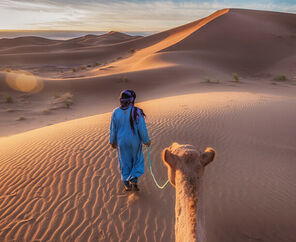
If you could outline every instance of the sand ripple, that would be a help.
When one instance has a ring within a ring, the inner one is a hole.
[[[174,189],[169,186],[163,191],[158,190],[152,181],[147,165],[145,174],[140,180],[141,191],[137,194],[123,192],[116,154],[108,145],[108,136],[110,113],[58,124],[9,137],[0,140],[0,237],[1,241],[174,241]],[[289,111],[295,104],[295,99],[271,96],[266,94],[234,93],[222,93],[195,94],[159,99],[140,104],[148,116],[147,124],[152,141],[151,154],[155,174],[161,184],[167,179],[167,171],[160,159],[160,151],[174,141],[196,145],[200,149],[210,146],[214,147],[218,153],[216,161],[208,168],[204,178],[203,202],[204,220],[208,241],[295,241],[296,196],[295,169],[296,141],[292,131],[296,129],[295,122],[296,114]]]

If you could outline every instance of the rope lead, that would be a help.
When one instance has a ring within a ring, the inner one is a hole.
[[[160,186],[162,185],[159,185],[153,173],[151,162],[150,154],[149,150],[149,146],[147,146],[148,154],[150,168],[151,174],[156,185],[159,189],[162,189],[168,184],[169,180],[166,181],[164,185]]]

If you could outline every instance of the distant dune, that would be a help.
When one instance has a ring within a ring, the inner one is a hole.
[[[89,35],[65,41],[58,41],[35,37],[24,37],[13,39],[0,39],[0,65],[52,64],[59,65],[64,64],[68,65],[81,63],[82,64],[91,63],[95,61],[108,62],[117,58],[127,57],[130,49],[142,51],[141,55],[132,56],[126,65],[119,62],[118,72],[132,63],[136,70],[142,69],[148,65],[157,67],[159,62],[185,66],[194,71],[193,64],[219,72],[239,72],[245,75],[253,75],[264,72],[278,70],[291,72],[295,63],[296,47],[296,40],[295,29],[296,15],[292,14],[262,11],[235,9],[224,9],[217,12],[207,17],[174,29],[145,37],[130,36],[122,33],[112,32],[99,36]],[[277,48],[273,48],[276,44]]]
[[[132,36],[125,34],[111,31],[109,33],[97,36],[95,35],[88,35],[81,37],[68,40],[53,40],[36,37],[21,37],[13,39],[0,39],[0,65],[26,65],[37,64],[41,65],[50,64],[60,65],[62,64],[66,65],[77,64],[93,63],[93,61],[104,61],[109,60],[115,56],[123,54],[127,55],[128,54],[127,50],[123,53],[117,48],[113,49],[104,45],[112,45],[139,38],[141,36]]]
[[[103,44],[112,44],[122,42],[127,40],[136,39],[142,36],[131,36],[127,34],[111,31],[107,33],[102,35],[87,35],[67,40],[55,40],[38,37],[32,36],[19,37],[10,39],[6,38],[0,39],[0,49],[4,50],[7,49],[11,50],[12,47],[14,51],[19,51],[20,54],[22,50],[19,46],[25,46],[29,45],[34,51],[34,46],[43,45],[51,45],[51,48],[59,50],[60,47],[71,47],[71,44],[81,45],[81,47],[86,46],[90,46],[92,45],[99,46]],[[45,48],[40,52],[45,52],[49,49]],[[10,53],[9,51],[6,52]]]
[[[29,46],[40,45],[45,45],[58,43],[60,41],[48,39],[40,37],[32,36],[24,36],[26,37],[8,38],[4,38],[0,39],[0,50],[13,47],[29,45]]]
[[[98,46],[102,45],[120,43],[128,40],[137,39],[141,37],[142,36],[131,36],[127,34],[113,31],[111,31],[107,33],[99,36],[93,35],[88,35],[81,37],[76,38],[64,41],[66,42],[64,43],[70,43],[74,42],[75,43],[79,43],[87,45],[94,45]]]

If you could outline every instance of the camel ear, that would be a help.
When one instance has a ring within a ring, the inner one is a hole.
[[[164,162],[168,169],[168,177],[170,182],[174,187],[175,185],[175,166],[176,160],[175,162],[176,157],[166,148],[165,148],[162,153],[163,162]]]
[[[201,158],[201,162],[204,167],[214,160],[216,152],[215,151],[215,150],[209,147],[207,147],[205,151],[202,153]]]
[[[165,164],[169,167],[173,169],[175,169],[176,162],[175,161],[176,158],[174,154],[171,153],[168,149],[169,148],[165,148],[162,153],[162,157]]]

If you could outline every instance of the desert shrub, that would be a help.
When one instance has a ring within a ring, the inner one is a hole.
[[[287,79],[286,75],[282,74],[278,75],[274,77],[274,81],[286,81]]]
[[[4,71],[9,72],[11,72],[11,69],[9,68],[4,68]]]
[[[73,103],[73,94],[72,94],[68,92],[66,93],[64,93],[61,97],[64,104],[66,108],[70,108],[70,107]]]
[[[88,68],[92,67],[92,65],[88,64],[87,66]]]
[[[6,94],[5,97],[6,103],[13,103],[13,99],[11,95],[10,94]]]
[[[93,65],[93,67],[99,66],[99,63],[97,62],[96,61]]]
[[[240,80],[240,79],[237,73],[233,73],[232,75],[234,83],[235,82],[239,82]]]
[[[88,68],[85,66],[81,66],[81,70],[86,70]]]
[[[70,108],[70,107],[73,103],[73,94],[70,93],[70,92],[66,92],[68,93],[61,94],[51,102],[52,108],[51,106],[50,110],[54,110],[64,108]]]
[[[133,54],[134,54],[136,50],[134,48],[130,48],[132,49],[129,49],[128,53]]]
[[[77,72],[79,70],[76,68],[72,68],[73,73],[74,72]]]
[[[74,95],[69,92],[65,93],[60,97],[67,99],[71,99],[72,101],[73,96]]]

